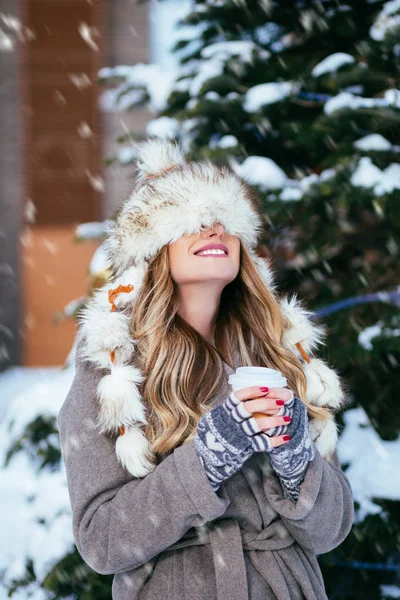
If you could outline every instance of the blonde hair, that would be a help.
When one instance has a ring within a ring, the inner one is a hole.
[[[130,321],[131,336],[136,340],[135,355],[145,376],[141,391],[145,405],[148,423],[145,428],[145,433],[155,454],[160,456],[170,453],[178,446],[193,439],[198,422],[203,413],[210,410],[209,402],[225,375],[222,358],[232,367],[232,349],[238,352],[241,365],[265,366],[277,369],[287,378],[288,385],[307,407],[310,418],[317,417],[327,422],[331,417],[329,409],[314,406],[306,402],[306,380],[300,359],[280,343],[285,325],[277,300],[262,280],[242,241],[240,241],[240,267],[237,277],[223,289],[214,331],[215,348],[177,313],[178,307],[174,291],[175,284],[170,273],[168,246],[163,246],[150,263],[134,306]]]

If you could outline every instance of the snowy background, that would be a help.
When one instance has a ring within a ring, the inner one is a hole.
[[[49,597],[40,587],[40,583],[58,560],[74,549],[70,507],[64,469],[42,469],[26,444],[7,461],[10,448],[18,445],[27,427],[39,417],[54,421],[74,377],[74,352],[73,348],[64,366],[43,369],[12,368],[0,375],[0,462],[8,465],[0,470],[0,572],[3,576],[0,599],[8,598],[6,590],[14,579],[25,576],[27,558],[33,561],[36,580],[12,598],[41,600]],[[148,65],[105,67],[99,74],[103,79],[122,75],[123,81],[114,88],[104,91],[99,100],[103,111],[117,107],[122,111],[138,101],[147,93],[151,109],[158,112],[165,108],[168,97],[173,89],[190,90],[191,106],[196,106],[198,93],[204,80],[222,73],[225,62],[235,55],[240,55],[243,61],[251,60],[252,51],[259,51],[251,41],[224,42],[212,44],[202,50],[202,60],[194,78],[189,67],[178,67],[177,60],[168,51],[174,41],[173,24],[181,14],[183,2],[171,1],[153,5],[152,28],[161,22],[166,26],[153,32],[152,63]],[[382,441],[362,407],[348,409],[343,415],[344,425],[339,442],[338,453],[352,487],[355,501],[359,504],[355,522],[362,522],[367,516],[380,513],[382,508],[373,501],[374,496],[400,502],[400,478],[395,476],[400,462],[400,440]],[[332,167],[291,181],[280,166],[269,157],[249,156],[240,164],[232,157],[231,164],[241,176],[264,191],[277,192],[281,201],[300,201],[313,184],[330,180],[337,171]],[[372,189],[376,198],[400,188],[400,163],[395,161],[382,169],[375,165],[369,156],[362,156],[355,166],[351,179],[351,186]],[[353,86],[352,90],[343,91],[329,99],[324,106],[324,114],[331,115],[337,110],[387,106],[400,109],[400,90],[390,87],[380,99],[362,96]],[[266,82],[248,89],[243,100],[244,109],[250,114],[281,100],[293,92],[293,82]],[[181,122],[174,118],[163,116],[151,121],[146,129],[148,134],[174,138],[178,133],[190,141],[191,129],[197,120]],[[400,2],[395,0],[386,4],[370,33],[372,40],[382,40],[386,29],[400,25]],[[370,133],[355,140],[354,147],[361,151],[387,151],[400,152],[400,146],[392,143],[379,133]],[[347,53],[338,52],[328,56],[314,67],[312,74],[315,78],[334,73],[344,65],[352,64],[354,58]],[[383,333],[383,324],[379,321],[359,333],[358,340],[360,347],[367,351],[372,349],[372,340]],[[108,222],[81,225],[77,230],[77,237],[82,239],[99,238],[108,227]],[[226,135],[211,142],[210,148],[235,148],[239,143],[234,135]],[[101,245],[91,261],[90,275],[94,277],[105,269]],[[118,160],[124,165],[134,158],[132,147],[128,145],[119,151]],[[382,585],[382,591],[387,597],[400,598],[400,587]],[[72,315],[83,299],[72,299],[65,313]],[[54,432],[43,444],[59,447],[58,436]],[[211,101],[223,101],[218,93],[211,91],[205,96]],[[400,329],[392,329],[390,335],[399,335]],[[130,91],[117,101],[128,85]],[[190,32],[196,45],[196,30]]]

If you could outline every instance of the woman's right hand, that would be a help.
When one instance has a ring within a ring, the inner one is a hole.
[[[251,387],[238,391],[242,401],[231,392],[225,401],[202,415],[199,421],[194,439],[195,446],[212,487],[216,491],[222,482],[238,471],[253,452],[270,451],[275,447],[286,443],[284,436],[280,435],[287,425],[281,425],[286,422],[282,416],[266,417],[263,412],[259,420],[268,422],[260,425],[268,431],[263,431],[253,415],[253,411],[268,410],[276,411],[278,406],[273,399],[257,399],[246,403],[251,413],[247,411],[244,400],[262,394],[259,388]],[[294,401],[294,396],[284,408],[287,413]],[[279,435],[269,437],[275,433]]]
[[[273,388],[266,392],[261,391],[261,388],[257,386],[251,386],[232,392],[227,402],[232,415],[237,422],[244,425],[244,420],[247,420],[246,426],[248,434],[251,435],[262,432],[263,439],[267,442],[269,449],[285,444],[289,441],[284,433],[291,420],[291,414],[294,403],[294,395],[292,391],[287,388]],[[259,450],[265,450],[265,444],[260,444]],[[269,437],[265,440],[265,435]],[[276,414],[282,411],[280,415]]]

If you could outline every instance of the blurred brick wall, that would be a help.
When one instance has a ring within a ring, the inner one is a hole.
[[[57,321],[58,312],[70,301],[83,295],[87,287],[87,268],[97,243],[73,244],[73,229],[65,226],[38,226],[33,229],[26,228],[22,237],[23,253],[24,293],[24,314],[23,329],[24,351],[23,358],[25,366],[62,365],[74,341],[75,331],[74,322],[70,319]]]
[[[76,223],[108,218],[130,192],[133,173],[131,168],[119,165],[105,166],[104,159],[120,147],[115,141],[117,136],[129,130],[144,134],[148,121],[155,116],[145,109],[138,109],[129,113],[101,112],[97,100],[102,90],[96,83],[98,69],[103,66],[149,62],[149,2],[138,6],[135,0],[56,0],[21,0],[17,3],[4,0],[1,10],[17,17],[35,35],[18,45],[10,54],[1,53],[2,85],[0,91],[0,113],[2,124],[0,167],[1,178],[0,231],[1,240],[0,271],[2,279],[0,298],[0,360],[0,368],[18,363],[33,366],[62,364],[74,341],[75,325],[72,320],[54,324],[54,315],[72,300],[84,294],[88,284],[88,267],[97,243],[73,244]]]
[[[84,295],[87,285],[87,269],[96,244],[73,245],[74,227],[82,221],[98,220],[101,212],[101,136],[96,79],[98,70],[102,63],[103,1],[97,0],[89,3],[78,0],[24,0],[21,4],[21,17],[24,24],[34,32],[33,38],[22,46],[22,76],[23,84],[21,106],[24,137],[24,209],[26,220],[21,239],[23,319],[20,326],[23,342],[22,364],[34,366],[63,364],[73,342],[76,328],[72,319],[58,324],[53,323],[54,314],[75,298]]]

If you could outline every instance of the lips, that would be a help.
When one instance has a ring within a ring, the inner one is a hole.
[[[208,253],[210,254],[203,254],[197,255],[198,257],[203,258],[211,258],[209,257],[216,258],[226,258],[229,256],[223,253],[221,254]]]
[[[225,251],[225,255],[220,254],[212,255],[208,255],[211,256],[219,256],[224,257],[222,256],[227,256],[229,253],[227,246],[224,244],[218,244],[212,243],[204,246],[198,249],[194,254],[196,255],[200,252],[207,250],[217,249]]]

